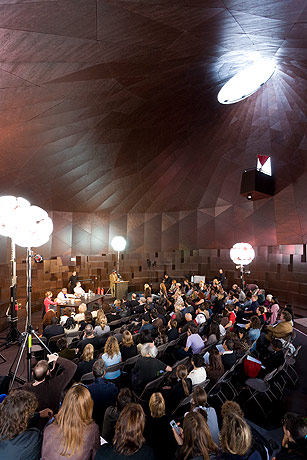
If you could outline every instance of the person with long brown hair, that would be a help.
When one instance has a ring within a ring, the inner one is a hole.
[[[56,315],[55,312],[51,309],[50,308],[45,314],[43,318],[43,330],[48,326],[52,324],[52,317],[53,319]]]
[[[177,381],[173,386],[169,387],[165,387],[165,389],[170,391],[165,392],[165,395],[167,403],[167,407],[168,411],[172,411],[179,403],[179,402],[190,394],[192,390],[192,382],[190,378],[188,378],[188,371],[186,366],[181,364],[181,365],[177,366],[176,371],[176,375]]]
[[[29,420],[33,417],[38,405],[35,395],[29,392],[22,390],[13,390],[3,401],[0,405],[0,458],[4,460],[18,459],[25,460],[29,459],[34,460],[40,460],[42,437],[40,431],[35,428],[28,429]]]
[[[75,384],[67,392],[62,405],[53,423],[46,427],[44,431],[42,451],[42,460],[61,460],[65,458],[72,460],[93,460],[96,452],[99,447],[99,429],[92,419],[93,407],[93,402],[89,390],[82,384]]]
[[[142,407],[139,404],[129,403],[122,411],[116,424],[113,442],[113,446],[109,444],[104,444],[98,451],[95,460],[122,460],[126,459],[143,460],[154,460],[154,455],[152,449],[145,444],[145,439],[143,435],[145,424],[145,415]]]
[[[207,402],[207,394],[204,388],[200,386],[196,386],[193,391],[193,395],[192,399],[191,408],[193,411],[198,412],[205,417],[212,437],[215,443],[219,445],[219,429],[216,411],[213,407],[209,406]]]
[[[105,363],[106,368],[112,366],[121,362],[121,354],[117,338],[113,336],[112,336],[107,339],[104,349],[104,353],[101,357],[101,358]],[[105,377],[105,379],[110,380],[108,379],[112,380],[120,377],[121,372],[119,369],[118,371],[110,372],[106,372]]]
[[[181,446],[178,457],[178,460],[190,460],[194,459],[203,460],[209,460],[211,454],[217,454],[219,450],[217,446],[212,439],[208,426],[204,417],[200,413],[191,411],[185,417],[183,423],[183,429],[179,428],[180,432],[180,435],[173,429],[174,436],[179,446]]]
[[[218,350],[215,346],[210,350],[209,355],[209,364],[206,368],[207,374],[207,376],[210,380],[210,385],[214,384],[224,373],[224,367]]]

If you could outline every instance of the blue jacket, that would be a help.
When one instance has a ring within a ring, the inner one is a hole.
[[[94,403],[93,414],[93,419],[98,425],[102,426],[104,415],[106,408],[110,406],[115,405],[118,393],[118,389],[116,385],[102,377],[96,378],[94,383],[87,385],[87,387],[91,394]]]

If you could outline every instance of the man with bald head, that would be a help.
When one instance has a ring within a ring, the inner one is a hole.
[[[56,354],[47,355],[48,360],[42,360],[37,363],[32,370],[34,382],[30,382],[25,384],[21,389],[34,393],[38,401],[38,412],[49,407],[55,414],[58,411],[63,391],[73,377],[77,368],[77,365],[71,361],[60,357]]]

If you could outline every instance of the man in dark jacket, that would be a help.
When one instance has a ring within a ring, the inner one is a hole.
[[[45,338],[46,336],[47,342],[48,342],[50,338],[59,335],[64,334],[64,328],[59,324],[58,323],[57,317],[53,317],[52,319],[51,317],[51,325],[45,327],[43,334]]]
[[[105,410],[110,406],[115,404],[118,392],[118,389],[115,384],[109,381],[104,378],[106,371],[105,363],[102,359],[98,359],[93,366],[93,372],[95,379],[94,383],[88,385],[87,387],[89,390],[94,403],[93,414],[93,418],[96,423],[101,427],[103,422]]]

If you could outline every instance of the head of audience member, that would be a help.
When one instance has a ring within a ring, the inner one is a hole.
[[[145,415],[141,405],[134,403],[130,403],[122,410],[116,424],[113,445],[116,452],[124,456],[129,456],[134,454],[139,451],[145,442],[143,434],[145,426]]]
[[[208,336],[213,335],[215,335],[217,341],[221,340],[220,339],[220,330],[219,325],[216,321],[212,321],[210,325]]]
[[[78,313],[82,314],[83,312],[83,314],[87,311],[87,307],[86,304],[82,303],[79,305],[78,312]]]
[[[287,311],[283,311],[280,316],[281,323],[282,322],[289,322],[293,319],[292,318],[291,314]]]
[[[92,422],[93,402],[89,390],[83,384],[74,384],[67,392],[65,396],[61,407],[58,413],[55,417],[55,421],[59,428],[63,441],[60,445],[59,455],[68,457],[81,450],[84,441],[84,429]]]
[[[274,351],[277,351],[275,352],[282,350],[283,346],[283,345],[282,341],[276,338],[273,338],[271,342],[271,345]]]
[[[223,364],[221,358],[221,356],[217,348],[216,347],[212,347],[209,353],[209,366],[211,370],[222,371],[223,369]]]
[[[36,396],[30,392],[22,390],[12,390],[0,405],[0,441],[5,440],[9,440],[26,431],[28,427],[28,424],[37,409],[38,403]]]
[[[144,357],[156,358],[158,351],[157,347],[152,343],[145,343],[142,348],[141,351],[141,355]]]
[[[121,389],[120,390],[117,396],[116,407],[119,413],[120,412],[124,409],[124,407],[127,405],[133,402],[133,395],[130,389],[126,387],[125,387]]]
[[[131,332],[129,330],[125,330],[122,335],[121,346],[125,347],[129,347],[128,348],[134,345],[134,341]]]
[[[84,339],[89,339],[94,337],[94,333],[92,324],[86,324],[85,328],[84,329]]]
[[[291,443],[291,450],[295,452],[299,455],[298,458],[305,458],[301,454],[305,455],[307,447],[307,420],[304,416],[288,412],[284,416],[282,421],[284,436],[284,440],[286,444]]]
[[[94,347],[93,345],[89,343],[84,347],[83,352],[81,356],[81,360],[87,362],[89,362],[93,360],[94,358]]]
[[[40,383],[44,381],[49,374],[49,364],[47,360],[41,360],[37,362],[37,364],[33,367],[32,372],[32,374],[35,381],[35,382]]]
[[[191,359],[191,362],[194,368],[195,369],[196,369],[200,368],[204,366],[204,359],[202,355],[200,354],[194,354]]]
[[[191,314],[190,313],[186,313],[185,316],[185,320],[187,323],[192,321],[193,319]]]
[[[193,389],[192,403],[191,405],[192,409],[198,408],[198,409],[202,415],[205,410],[207,406],[207,394],[205,390],[205,389],[198,385]]]
[[[151,342],[153,342],[152,335],[151,336],[151,331],[149,329],[145,329],[141,331],[139,338],[139,343],[144,344]]]
[[[105,354],[112,359],[115,355],[119,355],[120,353],[120,351],[118,341],[116,337],[114,336],[112,336],[108,338],[105,344],[104,351]]]
[[[149,401],[149,405],[150,413],[152,418],[160,418],[164,416],[165,416],[165,402],[164,398],[160,392],[158,392],[152,394]]]
[[[188,396],[190,394],[188,385],[187,381],[188,371],[186,366],[182,364],[180,364],[176,369],[176,376],[179,382],[180,381],[181,381],[184,392],[185,395]]]
[[[164,338],[168,337],[166,335],[166,330],[164,326],[162,324],[160,327],[159,325],[158,332],[159,336],[164,339]]]
[[[137,299],[137,295],[134,293],[132,293],[131,299],[134,301]]]
[[[66,338],[64,337],[62,337],[58,339],[56,343],[58,350],[62,351],[63,350],[67,348],[68,348],[68,342]]]
[[[102,359],[98,359],[94,362],[92,370],[95,379],[102,378],[103,378],[106,372],[106,368],[105,363]]]
[[[179,457],[180,460],[191,458],[201,457],[205,460],[209,460],[209,455],[218,452],[218,448],[212,438],[205,418],[198,412],[191,411],[184,417],[183,424],[183,444],[180,450]]]
[[[225,409],[223,404],[221,413],[223,419],[222,428],[220,432],[220,440],[223,453],[241,456],[245,455],[251,447],[252,439],[251,431],[243,416],[241,409],[233,405],[230,405]],[[230,400],[226,403],[232,402]]]
[[[260,329],[261,327],[261,322],[259,318],[257,317],[259,316],[252,316],[250,320],[250,328],[253,329]]]
[[[198,331],[197,327],[191,324],[191,325],[188,326],[188,328],[187,332],[188,336],[195,334],[199,333],[198,332]]]
[[[257,302],[258,298],[259,297],[255,294],[251,296],[253,297],[251,298],[252,302]]]
[[[75,328],[77,323],[76,322],[73,317],[69,317],[66,321],[64,325],[64,328],[67,330],[73,329]]]
[[[116,309],[120,309],[121,307],[121,300],[117,299],[114,301],[114,306]]]
[[[52,297],[52,291],[46,291],[45,296],[45,298],[47,298],[51,299]]]
[[[63,316],[71,317],[72,311],[70,307],[65,307],[63,310]]]
[[[171,319],[169,322],[169,327],[172,329],[176,329],[178,324],[176,319]]]
[[[55,312],[52,310],[48,310],[45,314],[43,318],[43,327],[45,327],[52,324],[51,323],[52,318],[56,316]]]
[[[90,311],[86,311],[84,314],[85,322],[88,323],[92,323],[93,319],[92,315]]]
[[[58,324],[58,318],[55,316],[54,315],[51,319],[51,325],[55,325]]]
[[[104,329],[107,324],[107,319],[103,310],[98,310],[96,320],[96,324],[101,327],[102,330],[104,330]]]
[[[140,304],[143,305],[147,304],[147,301],[145,297],[141,297],[139,301]]]
[[[234,347],[234,343],[233,340],[229,339],[225,339],[223,342],[223,347],[225,351],[233,351]]]

